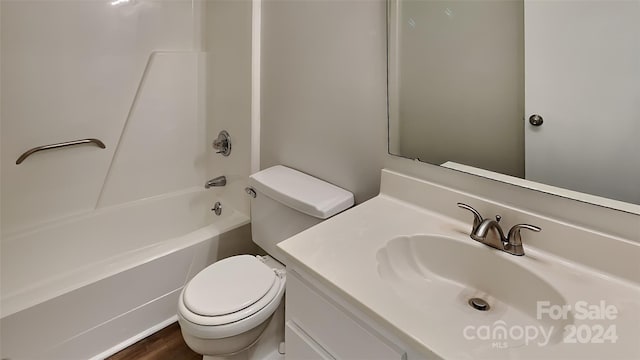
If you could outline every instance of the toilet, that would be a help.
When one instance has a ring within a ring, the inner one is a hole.
[[[178,308],[178,319],[185,342],[191,349],[209,359],[237,359],[264,358],[264,356],[249,356],[260,348],[277,349],[284,336],[284,296],[286,281],[286,273],[283,255],[276,245],[280,242],[352,206],[354,202],[353,194],[336,186],[288,167],[278,165],[250,175],[247,191],[251,196],[252,240],[267,252],[268,256],[239,255],[220,260],[204,269],[190,280],[180,294]]]

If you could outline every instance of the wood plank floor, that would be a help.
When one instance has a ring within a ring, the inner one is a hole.
[[[189,349],[183,340],[178,323],[174,323],[164,329],[128,347],[106,359],[107,360],[201,360],[202,356]]]

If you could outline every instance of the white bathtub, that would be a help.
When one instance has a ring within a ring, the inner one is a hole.
[[[225,206],[221,216],[215,216],[210,210],[215,200],[215,191],[204,191],[196,188],[188,190],[103,209],[47,225],[2,239],[1,270],[1,357],[12,359],[85,359],[107,355],[172,321],[175,315],[178,293],[187,280],[209,263],[219,257],[219,247],[241,249],[250,243],[249,217]]]

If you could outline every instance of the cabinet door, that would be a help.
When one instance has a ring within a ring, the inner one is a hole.
[[[288,323],[293,323],[329,354],[336,359],[353,360],[401,360],[405,358],[404,352],[388,340],[382,338],[351,314],[338,307],[324,294],[314,288],[293,271],[287,271],[286,316]],[[287,358],[298,360],[294,357],[289,357],[289,345],[287,345]],[[288,344],[290,340],[287,336],[286,343]]]
[[[328,353],[312,339],[301,330],[295,323],[287,322],[285,330],[286,344],[286,354],[285,356],[287,360],[336,360]]]

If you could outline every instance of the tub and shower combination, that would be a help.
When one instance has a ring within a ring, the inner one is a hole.
[[[194,184],[204,184],[208,173],[225,171],[218,157],[208,144],[207,128],[221,125],[208,123],[198,113],[198,63],[204,56],[196,52],[169,53],[152,53],[149,59],[129,115],[118,136],[105,139],[106,148],[84,147],[39,153],[21,162],[7,161],[8,153],[12,155],[26,145],[15,141],[6,147],[3,136],[1,276],[0,321],[1,359],[99,359],[175,321],[177,298],[186,281],[211,262],[250,243],[249,217],[232,208],[244,206],[241,202],[220,200],[225,197],[235,199],[245,175],[236,170],[229,186],[207,190]],[[216,201],[223,201],[223,210],[220,217],[210,210]],[[242,162],[244,157],[235,157],[225,162]],[[13,225],[5,231],[5,224]]]
[[[251,49],[251,2],[153,1],[0,1],[0,63],[2,70],[0,153],[1,219],[0,359],[100,359],[175,321],[179,293],[188,280],[211,262],[236,253],[255,251],[250,239],[248,199],[243,191],[250,168],[251,91],[235,85],[251,81],[251,52],[227,51],[229,44]],[[229,157],[216,154],[210,145],[221,130],[228,130],[236,143]],[[66,143],[81,143],[95,143],[36,152],[25,158],[19,155],[31,150]],[[228,185],[206,190],[203,185],[210,178],[226,174]],[[220,217],[210,210],[218,200],[223,204]]]
[[[219,217],[210,210],[214,201],[215,191],[194,188],[102,209],[86,215],[72,217],[7,237],[3,241],[1,258],[2,336],[2,359],[71,359],[102,358],[175,321],[177,297],[185,282],[224,252],[225,242],[245,241],[250,232],[246,215],[226,207]]]
[[[1,193],[0,302],[0,359],[101,359],[175,321],[179,292],[188,280],[207,265],[225,256],[255,251],[250,235],[247,198],[243,191],[250,168],[250,90],[235,85],[251,81],[250,52],[227,51],[229,44],[251,49],[251,2],[154,1],[0,1],[0,62],[2,70],[0,153]],[[214,152],[210,145],[220,130],[229,130],[234,141],[234,151],[228,158]],[[93,140],[93,144],[40,151],[20,160],[27,149]],[[227,174],[227,186],[204,190],[206,179]],[[223,204],[220,217],[210,210],[218,200]]]

